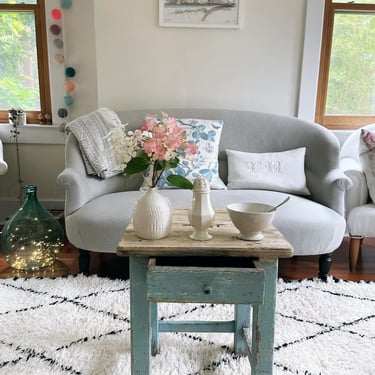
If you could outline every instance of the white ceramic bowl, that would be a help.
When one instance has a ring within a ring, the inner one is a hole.
[[[244,240],[255,241],[263,239],[262,231],[268,227],[272,222],[276,212],[276,210],[269,212],[275,206],[258,203],[252,203],[234,203],[227,205],[227,211],[235,227],[240,231],[239,238]]]

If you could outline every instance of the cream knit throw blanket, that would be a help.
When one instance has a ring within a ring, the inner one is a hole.
[[[67,124],[66,130],[72,132],[78,141],[85,165],[87,174],[92,175],[96,175],[103,179],[109,178],[122,172],[119,168],[117,160],[112,148],[111,140],[106,135],[115,127],[121,125],[121,121],[115,112],[107,108],[99,108],[99,109],[86,115],[80,117]]]

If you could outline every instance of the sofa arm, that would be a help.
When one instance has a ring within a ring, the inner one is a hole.
[[[330,171],[323,176],[319,176],[311,173],[308,177],[308,187],[311,193],[311,199],[320,203],[332,209],[342,215],[344,215],[345,209],[345,193],[351,186],[351,180],[341,171],[343,170],[337,168]]]
[[[328,173],[327,174],[324,179],[324,183],[328,185],[332,185],[336,186],[337,189],[343,192],[344,192],[351,188],[352,184],[351,180],[345,175],[341,169],[335,169],[333,170],[332,170]]]
[[[346,192],[345,197],[345,214],[347,215],[352,208],[362,205],[366,204],[368,201],[368,189],[365,175],[359,162],[359,161],[352,158],[343,158],[340,162],[341,169],[346,176],[351,180],[352,184],[351,188]]]
[[[86,203],[93,198],[87,193],[89,192],[88,185],[79,173],[73,169],[67,168],[57,176],[57,184],[64,186],[65,190],[65,215],[68,216],[79,208],[86,204]]]
[[[106,179],[101,179],[94,177],[83,175],[77,171],[71,168],[64,168],[66,169],[57,176],[57,183],[65,187],[65,215],[68,216],[95,198],[99,196],[116,192],[123,191],[124,189],[124,177],[121,175],[116,176]]]

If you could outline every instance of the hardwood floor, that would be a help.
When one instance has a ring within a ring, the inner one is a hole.
[[[330,275],[340,279],[355,281],[365,280],[366,281],[375,281],[375,238],[365,238],[362,245],[362,249],[355,272],[350,272],[349,267],[349,238],[345,238],[340,248],[335,251],[332,257],[332,263],[330,273]],[[318,272],[318,256],[307,256],[288,259],[280,259],[279,264],[279,276],[291,279],[298,279],[316,277]]]
[[[330,274],[337,278],[355,281],[363,280],[368,281],[375,281],[375,238],[369,238],[364,240],[362,247],[362,252],[359,259],[356,271],[350,273],[348,263],[348,247],[349,241],[346,237],[341,246],[333,255],[333,259]],[[10,268],[1,255],[0,257],[0,278],[23,277],[55,277],[78,274],[78,250],[67,242],[58,260],[53,267],[45,269],[33,273],[15,270]],[[289,259],[281,259],[279,263],[279,276],[289,279],[299,279],[316,277],[318,272],[318,256],[307,256]],[[128,278],[128,262],[127,258],[122,258],[112,254],[104,254],[92,253],[92,259],[90,271],[104,277],[119,278]]]

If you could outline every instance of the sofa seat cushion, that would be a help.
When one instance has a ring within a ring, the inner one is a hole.
[[[115,253],[117,245],[126,227],[130,221],[136,200],[141,192],[137,191],[130,191],[103,195],[93,200],[72,214],[66,217],[66,228],[68,237],[73,245],[79,248],[94,251]],[[300,196],[290,195],[291,198],[288,203],[278,209],[273,223],[293,246],[295,255],[305,255],[330,253],[339,247],[345,232],[346,223],[342,216],[327,207]],[[275,205],[281,202],[288,194],[278,192],[262,190],[212,190],[210,195],[212,204],[215,208],[224,207],[229,203],[238,202],[257,202]],[[174,207],[191,207],[192,199],[192,190],[167,189],[161,192],[170,199]]]

